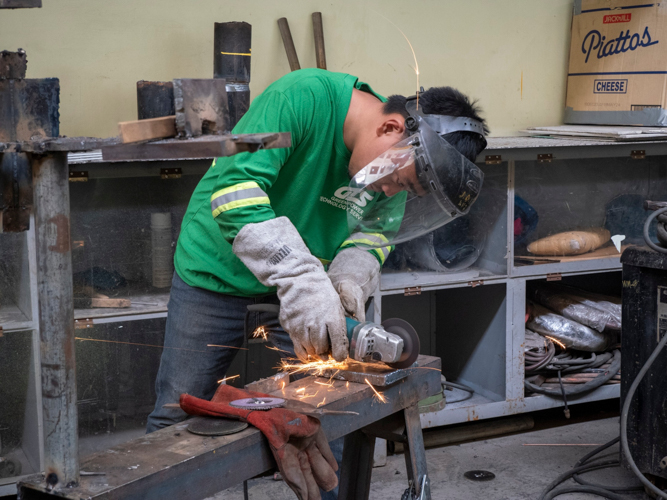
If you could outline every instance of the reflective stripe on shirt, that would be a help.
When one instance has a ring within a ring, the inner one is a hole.
[[[259,186],[256,182],[249,181],[225,188],[214,193],[211,197],[211,207],[213,218],[217,217],[221,213],[236,208],[253,205],[266,204],[270,203],[268,196]]]
[[[373,246],[384,243],[388,243],[388,239],[380,233],[355,233],[343,242],[341,246],[352,244],[359,244]],[[391,250],[389,246],[385,247],[368,249],[368,251],[373,252],[380,260],[383,265]]]

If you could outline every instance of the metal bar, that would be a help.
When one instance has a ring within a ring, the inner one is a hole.
[[[227,22],[225,23],[214,23],[214,78],[223,78],[229,83],[250,83],[252,26],[245,22]]]
[[[274,461],[267,442],[256,428],[249,428],[237,434],[217,437],[197,436],[186,431],[188,423],[182,423],[158,431],[89,457],[81,465],[84,470],[92,472],[105,472],[104,476],[82,476],[78,487],[58,491],[58,497],[75,500],[86,499],[161,500],[168,498],[205,498],[275,467]],[[335,381],[332,388],[314,383],[323,379],[315,377],[301,379],[272,394],[285,397],[300,395],[299,387],[310,386],[308,393],[320,390],[327,402],[322,409],[356,411],[359,415],[323,415],[320,420],[326,436],[330,440],[346,435],[411,405],[416,405],[419,400],[434,394],[440,390],[440,359],[421,355],[417,362],[418,368],[412,369],[410,376],[383,390],[387,403],[373,400],[373,390],[366,384],[358,384]],[[48,492],[43,483],[41,475],[35,475],[18,484],[21,500],[43,499]]]
[[[137,82],[137,111],[139,120],[155,118],[175,115],[173,82],[147,81],[142,80]]]
[[[363,431],[359,430],[349,434],[345,437],[338,497],[351,500],[366,500],[369,496],[373,463],[373,459],[375,443],[375,438],[367,435]]]
[[[234,155],[243,152],[252,152],[262,149],[284,148],[291,146],[291,132],[278,133],[227,135],[210,135],[188,140],[171,139],[142,144],[132,144],[111,146],[102,149],[103,159],[107,161],[130,160],[215,158]]]
[[[427,465],[422,430],[420,420],[418,405],[416,404],[402,410],[405,420],[407,439],[407,444],[408,449],[405,453],[409,474],[411,469],[412,476],[415,486],[415,490],[418,496],[426,500],[431,500],[430,485],[430,481],[427,480],[425,484],[425,491],[422,495],[421,488],[421,484],[423,476],[428,475],[427,470]]]
[[[17,50],[19,51],[13,52],[4,50],[0,52],[0,78],[5,79],[22,79],[26,78],[27,62],[26,52],[22,49]]]
[[[317,67],[321,69],[327,69],[326,62],[323,28],[322,16],[321,12],[316,12],[312,14],[313,29],[316,53],[316,57]]]
[[[36,242],[37,279],[41,349],[41,370],[45,453],[44,464],[46,482],[51,488],[64,489],[79,482],[77,397],[76,388],[73,306],[72,266],[70,242],[70,213],[67,153],[54,153],[46,156],[32,156]]]
[[[291,72],[293,71],[301,69],[289,26],[288,22],[286,18],[281,18],[277,21],[285,48]]]

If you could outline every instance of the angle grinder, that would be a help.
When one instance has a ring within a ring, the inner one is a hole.
[[[349,342],[349,357],[360,362],[383,362],[395,369],[407,368],[415,362],[419,354],[420,348],[419,338],[416,331],[407,321],[397,318],[387,319],[381,324],[370,322],[360,322],[350,318],[346,318],[347,335]],[[249,312],[262,312],[279,313],[279,304],[254,304],[247,307]]]
[[[407,321],[397,318],[387,319],[381,324],[370,322],[359,322],[350,318],[346,318],[347,328],[347,334],[349,342],[349,357],[357,361],[366,362],[381,361],[395,369],[407,368],[415,362],[419,354],[420,346],[419,338],[416,331]]]

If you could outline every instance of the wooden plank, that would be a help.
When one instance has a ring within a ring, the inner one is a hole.
[[[628,248],[635,245],[622,245],[621,252],[619,253],[613,244],[610,245],[585,254],[574,256],[536,256],[528,255],[516,256],[517,259],[528,261],[533,261],[537,263],[546,262],[561,262],[559,263],[591,260],[605,258],[620,257],[623,251]]]
[[[150,140],[167,138],[176,136],[175,116],[167,116],[163,117],[123,122],[118,123],[119,133],[122,143],[131,143]]]

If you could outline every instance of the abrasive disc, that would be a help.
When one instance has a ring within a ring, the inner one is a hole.
[[[259,397],[253,398],[252,397],[233,401],[229,403],[231,406],[244,409],[253,410],[268,410],[274,408],[282,407],[285,403],[285,400],[281,398],[265,397]]]
[[[404,343],[402,355],[397,362],[387,364],[393,368],[401,369],[410,367],[416,360],[419,354],[420,348],[420,342],[416,330],[405,320],[398,318],[392,318],[385,320],[382,324],[383,328],[388,332],[397,335],[402,338]]]
[[[240,432],[248,427],[248,423],[224,418],[217,418],[200,416],[196,416],[188,420],[188,431],[195,434],[209,436],[219,436],[232,434]]]

